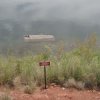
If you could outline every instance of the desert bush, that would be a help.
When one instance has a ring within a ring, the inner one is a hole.
[[[76,87],[77,89],[82,90],[85,88],[85,83],[81,81],[78,81]]]
[[[36,83],[32,83],[29,85],[24,86],[23,91],[25,92],[23,93],[30,94],[31,94],[35,91],[36,87]]]
[[[24,87],[24,93],[28,94],[32,94],[32,90],[30,86],[29,87],[28,85]]]
[[[70,78],[62,85],[66,88],[75,88],[79,90],[83,90],[85,86],[85,83],[81,81],[77,81],[73,78]]]
[[[64,85],[66,88],[71,87],[77,88],[76,87],[77,84],[75,79],[74,78],[70,78],[70,80],[69,78],[67,82],[66,80],[66,83]]]

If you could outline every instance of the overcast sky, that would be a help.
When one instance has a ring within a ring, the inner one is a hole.
[[[100,15],[100,0],[0,0],[0,20],[7,19],[14,19],[23,20],[25,18],[29,18],[33,20],[65,20],[78,21],[78,20],[82,22],[87,21],[85,22],[94,23],[94,24],[97,23],[99,24],[100,20],[99,21]]]

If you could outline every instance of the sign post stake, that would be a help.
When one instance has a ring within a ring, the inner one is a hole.
[[[46,90],[46,67],[44,65],[44,76],[45,88]]]
[[[44,89],[47,89],[46,84],[47,86],[47,81],[46,77],[47,79],[46,74],[46,66],[50,66],[50,62],[48,61],[42,61],[44,62],[39,62],[39,65],[44,67],[44,82],[45,86]]]

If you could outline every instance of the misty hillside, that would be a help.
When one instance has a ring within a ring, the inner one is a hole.
[[[14,21],[8,20],[10,21],[8,21],[5,20],[0,22],[0,42],[11,43],[12,41],[15,42],[20,42],[17,40],[22,40],[24,35],[27,34],[51,34],[57,37],[57,38],[64,39],[62,38],[67,39],[72,38],[73,40],[73,36],[75,38],[83,38],[87,36],[91,33],[96,32],[98,36],[99,35],[100,29],[98,25],[87,25],[86,23],[82,24],[77,22],[65,21],[35,21],[27,23],[23,22],[25,23]]]
[[[4,48],[4,47],[16,45],[16,46],[24,42],[23,40],[23,36],[26,34],[50,34],[55,36],[57,40],[63,40],[70,41],[78,39],[83,39],[92,33],[95,32],[97,33],[97,37],[99,37],[100,35],[100,22],[99,24],[100,11],[99,13],[100,8],[98,4],[99,4],[99,1],[94,2],[93,0],[92,1],[88,0],[82,0],[81,2],[78,0],[75,1],[77,2],[66,0],[61,0],[57,1],[57,0],[49,2],[51,1],[47,0],[49,1],[43,0],[44,1],[36,0],[25,0],[24,2],[21,0],[15,1],[17,0],[5,1],[6,0],[2,1],[0,0],[0,47]]]

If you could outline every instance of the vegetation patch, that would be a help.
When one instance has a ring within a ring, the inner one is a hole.
[[[35,55],[29,54],[22,57],[18,57],[11,55],[6,56],[8,57],[0,56],[0,84],[3,85],[7,84],[8,85],[17,87],[20,85],[26,86],[25,91],[26,92],[31,94],[32,88],[30,85],[30,84],[35,83],[35,85],[34,87],[38,86],[42,86],[44,83],[44,77],[43,68],[41,67],[39,67],[39,61],[42,61],[47,60],[51,61],[51,66],[49,67],[47,67],[47,84],[55,83],[63,86],[64,83],[65,85],[70,87],[72,86],[83,89],[84,87],[88,87],[88,86],[90,83],[93,88],[95,87],[100,88],[100,53],[99,48],[96,47],[96,38],[93,34],[93,36],[89,36],[91,37],[86,41],[80,44],[80,42],[77,46],[77,47],[68,52],[69,51],[65,51],[63,46],[60,46],[60,48],[53,49],[48,46],[45,46],[45,51],[44,49],[43,53]]]

